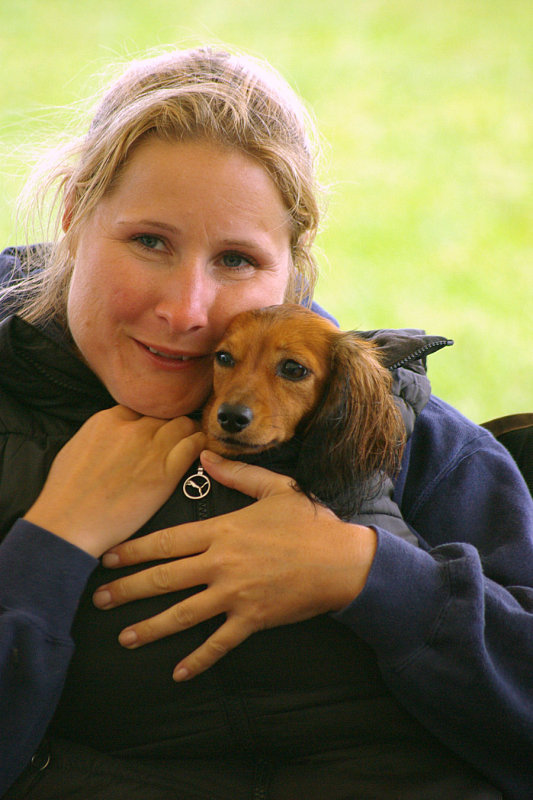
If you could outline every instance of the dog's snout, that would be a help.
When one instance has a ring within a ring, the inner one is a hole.
[[[237,404],[224,403],[218,408],[217,418],[219,423],[223,430],[229,433],[238,433],[248,426],[251,422],[253,418],[253,414],[252,409],[245,405]]]

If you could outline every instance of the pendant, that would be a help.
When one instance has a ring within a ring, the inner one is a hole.
[[[204,472],[203,467],[199,467],[196,473],[187,478],[183,485],[183,491],[186,497],[192,500],[197,500],[202,499],[210,492],[211,484],[209,477]]]

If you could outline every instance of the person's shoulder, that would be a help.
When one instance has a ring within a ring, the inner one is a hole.
[[[34,441],[40,442],[45,441],[50,432],[43,425],[41,420],[36,416],[22,399],[16,396],[4,385],[0,384],[0,441],[4,447],[8,442],[12,441],[14,451],[18,452],[25,449],[27,443]],[[14,442],[18,442],[15,448]]]
[[[406,480],[404,497],[405,501],[414,500],[414,496],[419,497],[433,486],[438,486],[444,477],[453,473],[460,464],[470,462],[470,473],[481,470],[481,462],[486,463],[487,459],[496,460],[504,466],[512,461],[511,457],[504,448],[486,429],[470,420],[459,411],[438,397],[431,395],[424,409],[417,418],[408,448],[408,463],[404,463],[404,474],[400,485],[403,490],[403,480]]]
[[[469,419],[458,410],[441,399],[432,394],[417,421],[413,435],[414,441],[421,442],[425,441],[440,449],[444,447],[450,457],[460,452],[464,453],[468,449],[483,446],[493,447],[496,443],[493,437],[485,428]]]
[[[0,251],[0,289],[7,289],[23,280],[32,272],[41,270],[46,263],[52,250],[52,245],[49,243],[41,243],[18,246],[9,246]]]
[[[3,249],[0,253],[0,287],[7,285],[13,280],[13,276],[20,270],[20,262],[18,249],[14,247],[10,247]]]

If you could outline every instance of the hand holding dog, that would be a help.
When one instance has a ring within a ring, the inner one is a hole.
[[[303,494],[292,489],[292,480],[264,469],[224,459],[204,451],[201,463],[217,481],[256,498],[257,502],[245,508],[219,517],[166,529],[119,545],[104,556],[103,564],[108,567],[130,565],[160,559],[176,559],[120,579],[100,588],[94,597],[95,604],[104,610],[133,600],[204,584],[206,588],[160,614],[122,631],[119,640],[124,646],[134,648],[180,631],[220,614],[226,614],[226,621],[205,643],[175,667],[174,680],[186,680],[202,672],[256,631],[304,620],[319,614],[341,609],[355,598],[364,587],[376,549],[376,534],[372,529],[342,522],[328,509],[314,504]]]

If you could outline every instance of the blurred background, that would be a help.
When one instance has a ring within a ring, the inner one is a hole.
[[[319,241],[323,271],[316,296],[338,319],[343,328],[416,327],[455,339],[455,346],[433,355],[428,364],[434,391],[477,422],[508,413],[533,410],[533,348],[532,335],[533,283],[533,8],[530,0],[273,0],[75,0],[2,0],[0,11],[0,246],[20,241],[14,218],[14,202],[30,167],[36,143],[55,141],[70,124],[72,109],[101,86],[110,65],[167,45],[188,47],[202,43],[224,43],[266,58],[288,79],[312,109],[326,144],[321,176],[330,187],[329,209]]]

